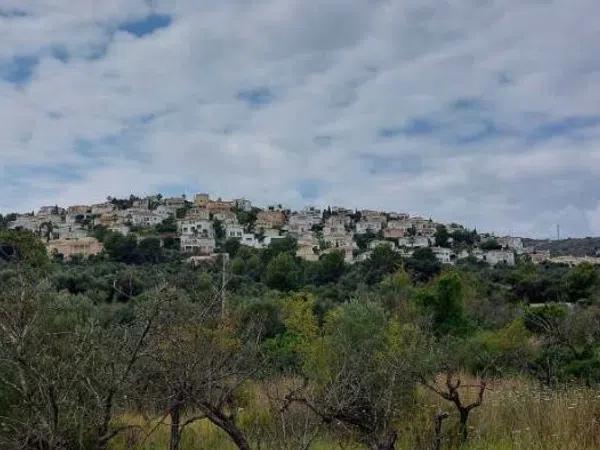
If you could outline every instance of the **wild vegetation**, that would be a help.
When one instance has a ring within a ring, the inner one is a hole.
[[[584,264],[573,268],[520,262],[515,266],[491,266],[473,261],[442,267],[428,249],[404,259],[386,247],[377,247],[367,260],[347,266],[342,255],[332,251],[314,263],[295,258],[295,240],[283,239],[262,250],[246,248],[233,241],[224,243],[231,259],[192,267],[167,248],[114,238],[103,255],[85,260],[60,261],[49,259],[41,242],[25,232],[0,230],[0,449],[46,450],[201,449],[594,449],[600,446],[600,312],[598,268]]]

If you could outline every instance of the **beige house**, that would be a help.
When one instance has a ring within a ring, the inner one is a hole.
[[[532,250],[526,253],[534,264],[539,264],[549,260],[551,257],[550,251],[548,250]]]
[[[600,264],[600,258],[598,257],[585,256],[581,257],[567,255],[563,256],[557,256],[549,258],[548,261],[554,263],[565,264],[571,266],[575,266],[580,264],[585,263],[596,265]]]
[[[387,228],[383,230],[383,236],[386,238],[397,239],[402,238],[406,236],[406,232],[402,229],[392,228]]]
[[[60,239],[51,241],[46,244],[46,248],[49,254],[52,255],[56,254],[63,255],[64,260],[70,260],[73,256],[77,255],[85,257],[96,255],[102,252],[104,246],[98,240],[92,237],[81,237],[83,238],[71,239]]]
[[[198,207],[192,207],[187,211],[186,218],[192,219],[205,220],[209,220],[210,216],[210,212],[204,208]]]
[[[225,224],[237,224],[237,216],[234,212],[230,210],[225,210],[227,211],[217,211],[213,213],[213,220],[218,220],[224,223]]]
[[[120,215],[115,212],[112,212],[103,214],[97,219],[96,223],[105,227],[108,228],[119,225],[124,223],[124,218]]]
[[[164,205],[170,208],[172,208],[176,209],[184,207],[186,204],[186,199],[183,197],[172,197],[170,198],[165,198],[163,201]]]
[[[112,203],[106,202],[105,203],[101,203],[92,205],[91,208],[91,213],[94,215],[99,215],[108,214],[114,211],[117,208]]]
[[[204,207],[211,213],[215,214],[221,212],[230,212],[235,207],[234,203],[230,201],[224,201],[220,199],[216,200],[210,200],[206,203]]]
[[[75,205],[73,206],[69,206],[67,209],[67,214],[72,215],[84,215],[91,214],[91,207],[86,205]]]
[[[299,245],[296,252],[296,256],[304,260],[309,261],[318,261],[319,257],[318,253],[315,250],[316,247],[312,245]]]
[[[417,235],[422,236],[431,237],[435,235],[436,231],[436,224],[432,220],[419,217],[415,217],[408,219],[408,223],[415,229]]]
[[[194,204],[199,207],[205,207],[206,205],[210,200],[210,198],[209,194],[205,193],[198,193],[200,194],[196,194],[194,200]]]
[[[260,211],[257,215],[257,218],[255,224],[255,229],[260,229],[281,228],[285,223],[285,214],[281,211],[273,211],[268,210],[264,211]]]

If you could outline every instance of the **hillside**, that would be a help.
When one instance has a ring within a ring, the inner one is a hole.
[[[557,240],[543,240],[524,238],[523,243],[525,247],[533,247],[537,250],[549,250],[553,256],[565,255],[580,256],[596,256],[600,254],[600,237],[588,237],[584,238],[572,238]]]

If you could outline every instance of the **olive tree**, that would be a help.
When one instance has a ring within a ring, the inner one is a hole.
[[[419,374],[424,370],[427,340],[416,327],[389,318],[381,308],[374,304],[355,301],[336,308],[328,314],[322,327],[319,327],[311,310],[312,306],[310,300],[297,299],[288,316],[287,325],[301,336],[298,347],[302,362],[302,375],[306,381],[301,387],[293,390],[287,395],[288,403],[301,403],[334,429],[349,433],[369,447],[378,450],[389,450],[394,448],[399,432],[393,424],[412,409]]]

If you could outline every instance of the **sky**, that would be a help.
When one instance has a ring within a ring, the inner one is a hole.
[[[280,202],[290,207],[337,205],[408,212],[498,233],[545,238],[553,237],[558,223],[564,236],[600,235],[600,4],[597,0],[209,0],[0,0],[0,213],[30,211],[46,204],[70,205],[102,201],[107,197],[152,194],[178,195],[204,191],[223,198],[246,197],[261,205]]]

